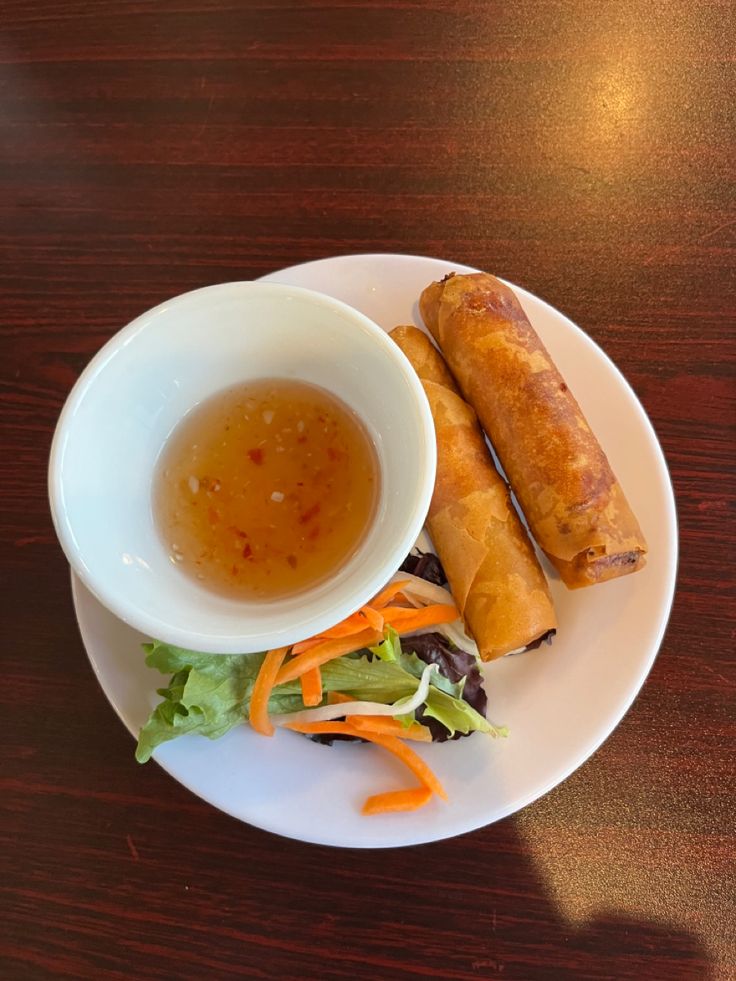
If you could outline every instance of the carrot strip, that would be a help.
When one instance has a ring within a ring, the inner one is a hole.
[[[332,691],[328,693],[328,704],[333,704],[346,703],[356,701],[353,697],[337,691]]]
[[[424,760],[402,741],[394,736],[381,734],[364,730],[353,730],[360,734],[362,738],[375,743],[381,746],[401,759],[424,785],[444,800],[448,800],[446,792],[440,781]]]
[[[432,742],[432,736],[430,730],[425,726],[415,722],[410,727],[404,727],[401,722],[393,718],[384,716],[369,716],[353,715],[348,717],[348,721],[357,729],[371,731],[388,735],[394,735],[401,738],[417,741]]]
[[[381,612],[378,611],[369,606],[364,606],[360,611],[363,615],[368,625],[373,629],[382,633],[384,628],[384,618]]]
[[[349,636],[365,629],[369,625],[366,620],[359,611],[332,627],[322,632],[319,636],[325,639],[334,639]]]
[[[311,723],[286,723],[285,727],[297,732],[309,734],[319,733],[326,734],[341,734],[356,736],[381,746],[396,756],[417,776],[421,783],[446,801],[447,795],[441,783],[427,764],[406,743],[392,735],[386,735],[371,731],[358,729],[346,722],[313,722]]]
[[[378,641],[374,640],[361,641],[362,637],[367,634],[369,629],[382,634],[386,622],[400,633],[405,633],[458,619],[460,613],[453,604],[432,604],[418,609],[395,606],[385,606],[380,611],[367,606],[321,634],[297,643],[292,648],[292,654],[300,656],[333,640],[349,640],[349,645],[342,652],[343,654]],[[300,675],[294,675],[277,682],[282,684],[284,680],[292,680]],[[330,655],[329,659],[338,655]]]
[[[298,678],[308,671],[340,656],[370,645],[378,643],[383,636],[376,631],[367,629],[346,639],[327,640],[294,658],[280,668],[276,677],[275,684],[279,685]]]
[[[302,653],[321,643],[321,637],[316,636],[297,643],[292,648],[292,654],[297,655]]]
[[[274,728],[268,716],[268,702],[276,677],[289,648],[283,647],[267,652],[255,682],[251,698],[249,713],[249,721],[252,728],[263,735],[272,736],[274,732]]]
[[[352,636],[370,627],[378,631],[383,631],[383,618],[381,614],[364,606],[360,611],[351,615],[341,622],[317,635],[294,644],[291,652],[296,655],[301,654],[325,640]]]
[[[399,607],[387,607],[382,611],[386,622],[399,633],[412,631],[426,627],[451,622],[459,618],[459,610],[452,604],[434,604],[417,609],[406,609]]]
[[[403,790],[386,792],[370,796],[366,799],[361,812],[365,815],[372,815],[384,813],[413,811],[427,804],[432,795],[431,790],[424,786]]]
[[[400,592],[405,586],[410,585],[410,581],[400,581],[391,583],[385,587],[367,604],[374,609],[380,609],[384,606]]]
[[[319,705],[322,700],[322,681],[320,667],[315,667],[303,674],[300,679],[303,702],[305,706],[311,707]]]

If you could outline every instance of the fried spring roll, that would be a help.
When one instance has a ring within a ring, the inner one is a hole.
[[[645,564],[646,542],[621,487],[582,412],[511,289],[487,273],[450,276],[424,289],[419,306],[424,320],[439,345],[466,399],[474,408],[495,449],[536,540],[570,589],[591,585],[638,570]]]
[[[438,463],[436,479],[427,526],[447,576],[454,597],[484,662],[524,648],[555,631],[556,621],[548,586],[527,534],[511,502],[507,486],[496,469],[472,408],[463,400],[444,361],[427,336],[415,327],[397,327],[390,334],[416,369],[430,403],[436,431]]]

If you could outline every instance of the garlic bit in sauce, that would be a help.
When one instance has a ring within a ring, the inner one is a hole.
[[[161,536],[175,566],[205,587],[227,597],[274,599],[308,589],[334,574],[356,552],[373,519],[381,487],[377,453],[363,424],[351,409],[324,389],[297,380],[269,379],[248,382],[219,393],[193,409],[172,433],[161,455],[154,480],[154,509]]]

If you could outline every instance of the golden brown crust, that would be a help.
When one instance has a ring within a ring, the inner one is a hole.
[[[420,308],[462,391],[476,411],[497,452],[536,539],[569,587],[587,586],[643,567],[646,541],[603,452],[576,401],[510,288],[489,274],[452,275],[440,283],[432,283],[421,295]]]
[[[392,338],[404,352],[412,363],[418,376],[423,381],[432,381],[442,385],[459,395],[459,389],[446,364],[434,346],[429,342],[424,334],[414,326],[398,326],[389,333]]]
[[[548,586],[529,539],[513,507],[506,484],[496,470],[472,408],[461,397],[442,358],[426,336],[415,327],[399,327],[390,333],[417,370],[428,398],[435,424],[438,456],[437,476],[427,524],[433,541],[446,572],[454,596],[485,661],[524,647],[557,626]]]

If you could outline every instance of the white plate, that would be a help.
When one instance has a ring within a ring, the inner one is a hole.
[[[527,313],[576,396],[606,452],[639,519],[650,548],[647,567],[641,572],[596,587],[570,592],[555,578],[551,583],[560,628],[552,647],[495,662],[485,668],[490,718],[511,728],[508,740],[494,740],[480,736],[419,748],[449,792],[448,804],[435,800],[414,815],[361,817],[360,805],[368,794],[406,785],[405,771],[378,748],[346,744],[325,747],[283,730],[268,740],[242,726],[215,742],[189,735],[159,747],[154,757],[167,772],[197,795],[243,821],[287,837],[336,846],[381,847],[416,844],[453,836],[482,826],[518,811],[564,780],[594,752],[622,719],[648,674],[662,638],[673,597],[677,557],[676,511],[667,468],[652,426],[630,387],[607,356],[566,317],[524,290],[514,287]],[[401,323],[420,323],[416,301],[424,286],[451,271],[474,271],[458,264],[428,258],[394,255],[363,255],[320,260],[274,273],[265,279],[316,289],[348,302],[387,329]],[[103,689],[126,726],[135,736],[158,700],[155,690],[164,680],[145,666],[139,636],[100,605],[77,580],[73,580],[74,602],[84,645]]]

